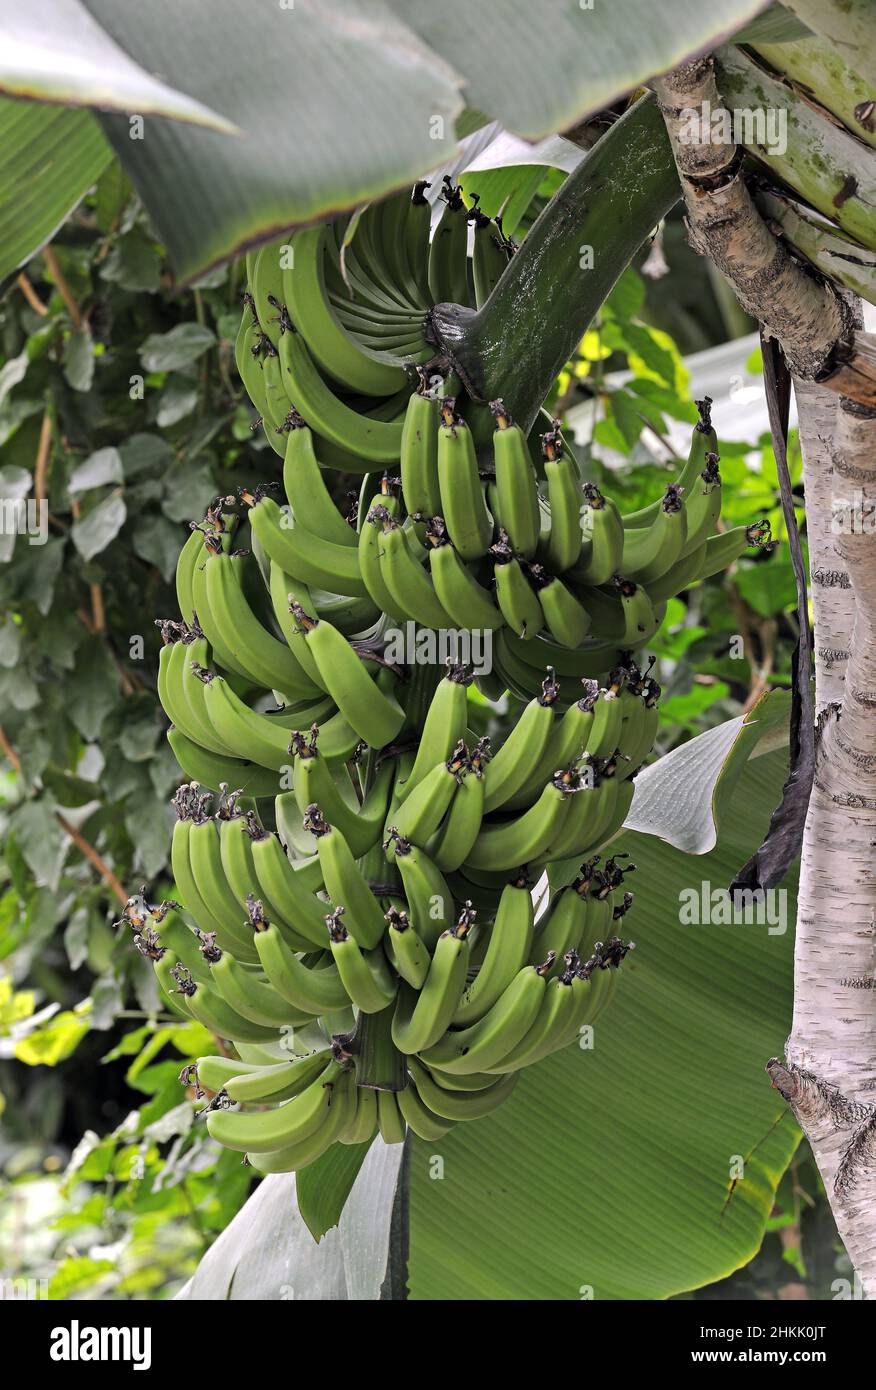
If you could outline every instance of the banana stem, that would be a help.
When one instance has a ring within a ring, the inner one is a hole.
[[[378,1013],[360,1015],[352,1048],[355,1053],[357,1064],[357,1085],[387,1091],[399,1091],[405,1089],[407,1082],[407,1071],[405,1057],[395,1046],[390,1032],[395,1008],[394,1003]]]
[[[548,203],[485,304],[477,311],[454,304],[437,304],[430,315],[430,332],[438,348],[448,357],[470,395],[486,403],[500,394],[515,419],[528,431],[555,379],[623,270],[653,229],[681,196],[670,145],[653,96],[642,98],[610,128]]]

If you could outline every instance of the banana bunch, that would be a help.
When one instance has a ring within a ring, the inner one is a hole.
[[[305,230],[251,255],[236,361],[282,467],[282,484],[245,487],[216,500],[182,546],[175,582],[180,616],[160,620],[159,698],[170,722],[168,739],[186,780],[176,793],[171,861],[179,902],[150,903],[143,887],[123,915],[169,1009],[233,1044],[233,1055],[202,1057],[181,1079],[203,1097],[207,1130],[263,1174],[303,1168],[337,1143],[401,1142],[409,1130],[432,1142],[460,1121],[486,1115],[511,1095],[521,1069],[572,1043],[608,1003],[630,946],[617,933],[633,898],[623,885],[633,866],[610,849],[628,814],[636,774],[655,745],[660,688],[644,653],[673,594],[725,566],[768,533],[762,525],[720,532],[721,481],[715,436],[703,401],[688,458],[660,500],[627,517],[581,474],[556,421],[527,437],[499,398],[487,406],[469,399],[445,363],[434,362],[424,335],[429,306],[443,300],[482,305],[514,252],[503,231],[448,179],[433,235],[423,184],[332,225]],[[458,658],[437,667],[398,653],[391,634],[396,627],[491,634],[493,670],[475,671]],[[481,734],[485,702],[508,697],[515,716],[503,738]],[[331,469],[362,476],[353,510],[338,507]],[[536,886],[552,864],[564,885],[535,911]]]

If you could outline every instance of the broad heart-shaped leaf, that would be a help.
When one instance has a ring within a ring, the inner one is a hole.
[[[765,0],[727,0],[719,6],[701,4],[699,0],[628,0],[612,4],[599,0],[504,0],[501,6],[464,0],[388,0],[396,14],[464,77],[466,103],[499,121],[512,132],[533,139],[567,129],[658,73],[670,69],[693,54],[711,49],[765,8]]]
[[[211,0],[209,7],[154,0],[147,6],[117,4],[117,0],[88,0],[88,10],[120,45],[141,63],[228,116],[243,133],[238,138],[146,117],[141,139],[134,139],[127,117],[101,116],[104,128],[144,201],[182,279],[190,279],[245,246],[376,197],[417,178],[449,156],[456,147],[455,118],[463,107],[457,76],[384,6],[342,3],[337,0],[301,0],[285,6],[274,0]]]
[[[623,965],[614,1000],[595,1026],[592,1051],[573,1047],[525,1071],[512,1098],[488,1119],[458,1126],[436,1144],[415,1141],[411,1154],[409,1292],[417,1300],[502,1300],[659,1299],[720,1279],[749,1260],[760,1244],[778,1183],[798,1141],[798,1130],[764,1072],[765,1061],[783,1048],[791,1013],[793,933],[764,925],[681,925],[680,892],[723,887],[762,837],[786,773],[787,759],[777,752],[750,762],[741,777],[716,850],[696,860],[647,835],[625,834],[616,842],[638,864],[636,904],[623,924],[638,946]],[[793,923],[793,892],[789,890],[785,921]]]
[[[386,1146],[379,1139],[371,1146],[336,1227],[330,1230],[317,1245],[296,1204],[296,1180],[294,1174],[266,1177],[200,1263],[191,1280],[176,1297],[197,1300],[310,1300],[378,1300],[386,1273],[394,1203],[403,1145]]]
[[[28,261],[52,236],[111,160],[111,151],[92,113],[0,97],[0,281]]]
[[[706,854],[717,842],[723,812],[745,764],[750,757],[788,744],[791,701],[791,691],[777,689],[763,695],[747,716],[737,716],[677,747],[638,774],[633,801],[625,824],[628,829],[657,837],[690,854]]]
[[[77,0],[27,0],[26,4],[0,0],[0,25],[4,34],[0,57],[0,89],[18,97],[33,97],[42,101],[160,115],[232,132],[234,128],[225,118],[149,74],[115,43]]]

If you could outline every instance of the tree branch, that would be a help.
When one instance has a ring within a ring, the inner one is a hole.
[[[472,398],[484,402],[500,395],[523,428],[529,428],[557,376],[625,267],[680,195],[669,144],[655,102],[650,96],[641,99],[607,131],[557,192],[529,232],[486,304],[478,311],[451,304],[437,304],[430,314],[430,330],[436,346],[450,359]]]

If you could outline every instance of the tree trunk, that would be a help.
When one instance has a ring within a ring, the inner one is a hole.
[[[867,1298],[876,1299],[876,865],[872,848],[876,842],[876,531],[867,509],[876,507],[876,408],[862,381],[869,373],[870,339],[855,328],[854,309],[833,287],[803,273],[763,223],[745,187],[733,146],[712,144],[704,122],[701,141],[690,141],[690,111],[706,101],[720,108],[711,60],[702,58],[654,83],[673,148],[685,198],[693,248],[710,256],[734,288],[741,303],[779,340],[795,376],[802,444],[813,601],[818,731],[815,778],[803,837],[796,935],[794,1019],[784,1062],[772,1058],[766,1069],[804,1130],[825,1183],[836,1223]]]

